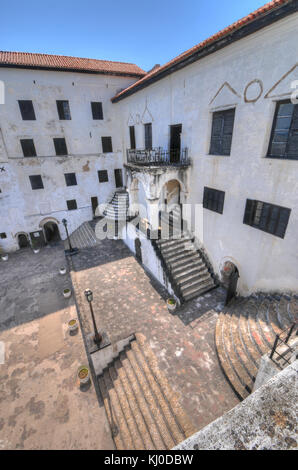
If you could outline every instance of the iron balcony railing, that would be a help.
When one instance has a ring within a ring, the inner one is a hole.
[[[188,153],[188,147],[180,150],[178,149],[167,150],[160,148],[146,149],[127,149],[127,163],[136,165],[141,166],[179,166],[177,167],[185,166],[189,166],[191,163]]]

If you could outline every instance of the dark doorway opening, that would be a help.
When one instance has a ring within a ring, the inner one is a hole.
[[[135,242],[135,250],[136,258],[141,264],[142,262],[142,256],[141,243],[138,237],[137,239],[136,237]]]
[[[225,304],[228,305],[231,300],[236,297],[237,291],[237,285],[239,277],[239,272],[237,268],[234,264],[232,264],[232,268],[228,281],[228,287],[227,291],[226,302]]]
[[[55,222],[48,222],[44,225],[44,229],[45,237],[47,243],[53,243],[57,242],[61,240],[59,231],[58,226]]]
[[[93,218],[94,218],[99,214],[96,214],[96,212],[98,205],[98,198],[96,197],[91,197],[91,202],[92,208]]]
[[[20,249],[25,248],[30,246],[30,243],[27,235],[23,234],[19,234],[18,237],[18,244]]]
[[[124,187],[123,186],[122,169],[115,169],[114,172],[115,176],[115,180],[116,188]]]
[[[178,124],[176,125],[171,125],[170,128],[170,162],[175,163],[180,162],[181,142],[182,124]]]

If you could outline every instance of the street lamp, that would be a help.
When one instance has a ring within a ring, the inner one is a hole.
[[[68,241],[69,247],[68,253],[70,254],[74,254],[78,252],[78,249],[72,247],[68,231],[67,225],[67,221],[66,219],[62,219],[62,222],[65,228],[66,233]]]
[[[86,289],[84,292],[86,299],[89,304],[91,314],[94,330],[94,343],[99,347],[102,340],[102,336],[98,332],[95,320],[92,304],[93,298],[93,293],[90,289]]]

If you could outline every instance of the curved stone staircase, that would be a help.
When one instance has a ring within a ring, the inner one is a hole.
[[[195,430],[187,416],[179,405],[177,395],[176,397],[162,372],[158,368],[156,358],[146,341],[144,336],[136,333],[135,338],[104,371],[98,378],[100,388],[115,444],[118,450],[159,450],[170,449],[195,432]]]
[[[236,299],[220,314],[216,325],[215,338],[217,351],[220,362],[225,374],[236,393],[244,400],[252,391],[262,355],[267,354],[272,348],[277,334],[280,334],[298,320],[298,295],[291,296],[285,295],[279,296],[260,295]]]

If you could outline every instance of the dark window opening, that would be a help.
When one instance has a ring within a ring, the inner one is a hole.
[[[134,126],[130,126],[129,128],[130,138],[130,149],[136,149],[136,145],[135,132],[135,128]]]
[[[110,137],[103,137],[101,138],[102,142],[102,149],[103,153],[108,153],[113,152],[112,145],[112,138]]]
[[[145,149],[151,150],[152,148],[152,124],[150,123],[146,123],[148,124],[144,124],[145,134]]]
[[[57,104],[57,108],[60,121],[61,120],[71,120],[69,102],[65,100],[57,100],[56,102]]]
[[[24,157],[33,157],[37,156],[36,153],[36,151],[33,139],[21,139],[20,141]]]
[[[1,232],[3,233],[0,233],[0,238],[2,239],[6,239],[7,237],[7,236],[5,232]]]
[[[29,176],[29,177],[32,189],[33,190],[42,189],[44,188],[42,179],[41,175],[33,175]]]
[[[72,186],[77,185],[77,183],[76,174],[74,173],[67,173],[65,174],[64,174],[67,187],[68,186]]]
[[[76,210],[77,208],[77,204],[76,200],[67,200],[69,201],[65,201],[67,202],[67,206],[68,210]]]
[[[23,120],[36,120],[35,112],[34,109],[33,104],[31,100],[20,100],[18,101],[21,114]]]
[[[298,160],[298,104],[294,105],[291,101],[285,100],[277,103],[268,152],[267,157],[291,159]]]
[[[98,178],[100,183],[108,182],[108,174],[107,170],[101,170],[99,171],[98,172]]]
[[[213,113],[213,117],[211,137],[210,154],[213,155],[222,155],[226,156],[230,155],[231,149],[233,131],[235,114],[235,109],[230,109],[225,111],[215,112]]]
[[[115,182],[116,188],[123,187],[123,186],[122,169],[115,169],[114,172],[115,178]]]
[[[103,120],[103,114],[102,103],[100,102],[91,102],[92,115],[94,120]]]
[[[225,192],[218,190],[206,187],[204,187],[203,206],[204,208],[218,213],[221,214],[223,213],[224,202],[225,196]]]
[[[286,208],[268,203],[263,202],[254,200],[247,199],[246,204],[244,218],[243,223],[248,225],[279,237],[284,238],[286,231],[291,211],[291,209]]]
[[[55,138],[53,139],[56,153],[57,156],[63,156],[68,154],[65,138]]]

